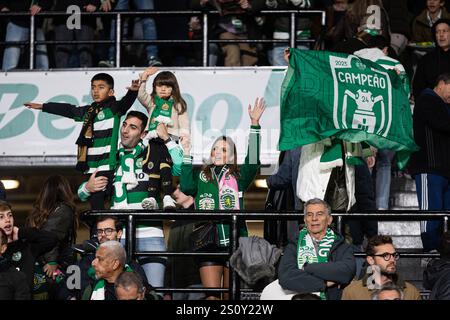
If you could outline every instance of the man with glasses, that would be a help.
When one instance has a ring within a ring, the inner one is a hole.
[[[108,241],[120,241],[123,233],[123,225],[115,216],[106,216],[104,217],[99,217],[96,224],[95,233],[97,236],[97,242],[95,238],[87,241],[83,245],[84,253],[78,264],[81,274],[81,286],[80,290],[70,290],[67,288],[63,291],[60,298],[65,300],[70,299],[81,299],[81,293],[84,292],[87,287],[95,283],[95,273],[92,265],[98,246]],[[145,273],[141,266],[136,261],[129,260],[127,263],[131,269],[137,272],[141,277],[145,283],[149,283]]]
[[[393,244],[392,237],[383,235],[377,235],[369,239],[366,250],[366,260],[368,267],[364,276],[359,280],[354,280],[343,290],[342,300],[371,300],[371,296],[375,290],[378,290],[388,283],[391,283],[399,287],[404,292],[404,300],[421,300],[419,290],[410,283],[403,280],[397,272],[397,262],[400,257]]]

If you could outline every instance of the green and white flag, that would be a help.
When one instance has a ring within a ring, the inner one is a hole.
[[[311,51],[290,49],[290,65],[281,89],[281,107],[280,112],[281,128],[279,146],[281,151],[320,141],[331,136],[354,143],[364,141],[379,149],[389,149],[397,151],[397,163],[400,169],[405,167],[412,152],[419,150],[413,139],[412,117],[409,101],[409,92],[405,91],[402,81],[394,70],[387,70],[374,62],[352,55],[322,51]]]

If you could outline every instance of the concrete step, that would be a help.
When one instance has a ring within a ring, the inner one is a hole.
[[[392,192],[391,190],[390,199],[390,204],[391,208],[411,209],[418,210],[419,206],[416,192],[414,191],[396,191]]]

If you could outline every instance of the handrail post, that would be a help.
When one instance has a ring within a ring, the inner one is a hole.
[[[290,47],[292,48],[296,48],[296,18],[295,13],[291,13],[291,23],[290,28]]]
[[[203,52],[202,57],[202,65],[203,67],[207,67],[208,65],[208,43],[209,45],[208,36],[208,15],[209,14],[205,13],[203,15],[203,33],[202,52]]]
[[[444,216],[444,224],[443,228],[444,226],[443,230],[444,228],[444,233],[448,231],[448,216]]]
[[[231,300],[240,300],[240,291],[239,278],[237,272],[230,265],[231,277],[231,281],[229,285],[229,289],[230,295]],[[236,252],[238,245],[238,235],[239,233],[237,216],[234,214],[233,216],[232,214],[231,229],[231,233],[232,235],[230,240],[231,242],[230,246],[231,250],[231,254],[235,254],[233,253]]]
[[[135,245],[136,241],[135,236],[135,223],[134,218],[132,214],[130,214],[129,216],[128,214],[127,227],[127,231],[126,229],[127,234],[126,241],[126,250],[127,256],[130,260],[134,260],[135,256]]]
[[[36,16],[32,15],[30,17],[30,43],[29,62],[29,69],[32,70],[34,69],[34,65],[35,47],[35,17]]]
[[[117,13],[116,24],[116,66],[118,69],[121,65],[120,57],[121,55],[121,13]]]
[[[342,229],[343,231],[343,227],[342,223],[343,217],[340,215],[338,215],[337,220],[337,232],[342,235],[343,234]]]

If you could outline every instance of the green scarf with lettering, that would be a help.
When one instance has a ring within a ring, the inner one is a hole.
[[[142,153],[145,147],[141,140],[133,149],[132,151],[126,151],[122,145],[119,151],[119,166],[116,171],[116,174],[114,180],[114,190],[112,199],[113,203],[112,208],[115,209],[125,209],[128,207],[127,196],[127,191],[133,189],[138,185],[138,181],[135,174],[136,164]]]
[[[199,173],[198,191],[195,200],[195,207],[199,210],[239,210],[240,206],[239,199],[239,192],[236,178],[232,175],[228,174],[228,166],[223,166],[223,167],[218,175],[215,174],[214,168],[211,168],[212,179],[208,181],[206,176],[203,171]],[[227,247],[230,243],[230,229],[228,224],[216,223],[219,240],[219,247]],[[244,233],[242,229],[240,233]]]
[[[298,241],[297,246],[297,258],[298,268],[302,269],[306,262],[307,264],[316,263],[325,263],[329,261],[329,257],[331,248],[333,244],[337,237],[333,231],[328,227],[326,234],[323,239],[319,242],[317,252],[316,251],[313,241],[314,241],[306,228],[303,228],[299,233]],[[322,300],[326,300],[325,292],[315,293],[318,294]]]
[[[172,118],[172,112],[174,104],[174,100],[175,99],[171,98],[167,100],[161,98],[156,95],[154,95],[153,99],[154,107],[153,111],[151,115],[148,127],[149,137],[157,137],[156,130],[159,123],[163,123],[167,125],[171,125],[173,123]]]

